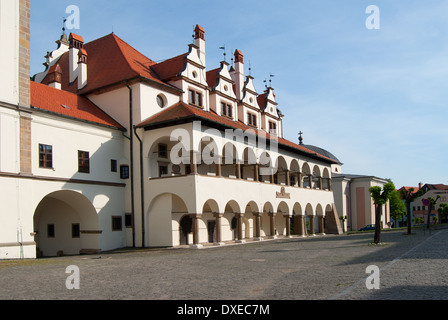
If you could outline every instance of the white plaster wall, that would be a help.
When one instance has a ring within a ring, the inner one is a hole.
[[[150,117],[179,102],[179,96],[157,88],[154,88],[143,83],[139,83],[141,84],[135,86],[136,93],[138,98],[136,99],[135,104],[136,110],[139,110],[139,118],[135,118],[135,121],[139,123]],[[165,107],[161,108],[157,103],[156,98],[160,94],[164,98],[165,102]]]
[[[19,114],[14,110],[9,109],[0,107],[0,172],[18,173],[20,169],[20,164],[19,160],[20,156],[20,152],[19,148],[20,144],[20,127]]]
[[[33,119],[31,127],[32,137],[32,143],[31,147],[32,155],[32,170],[34,175],[64,178],[71,178],[100,181],[117,182],[122,182],[119,176],[119,172],[111,172],[110,167],[110,162],[112,158],[118,162],[123,159],[123,145],[124,139],[120,131],[83,123],[79,121],[71,120],[63,120],[59,117],[47,116],[37,113],[33,113]],[[53,145],[53,169],[39,168],[39,144]],[[90,173],[78,173],[78,150],[83,151],[88,151],[90,158]]]
[[[7,246],[8,243],[31,243],[34,241],[33,230],[33,222],[32,213],[34,208],[32,199],[33,195],[34,187],[31,180],[6,177],[0,177],[0,184],[2,192],[0,192],[0,201],[1,205],[0,216],[0,259],[36,258],[36,250],[35,245],[17,246],[15,245]]]
[[[0,83],[0,101],[6,102],[12,104],[17,105],[19,100],[18,96],[19,88],[18,90],[19,56],[19,1],[0,1],[0,37],[1,41],[0,52],[0,68],[1,72]]]

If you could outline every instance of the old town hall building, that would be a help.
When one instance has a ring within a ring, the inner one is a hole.
[[[0,258],[27,258],[72,254],[93,253],[125,247],[166,247],[186,245],[199,248],[205,244],[220,245],[229,242],[261,241],[265,239],[341,232],[334,196],[332,174],[341,172],[341,164],[332,154],[320,149],[283,139],[283,115],[278,108],[273,88],[258,92],[250,75],[246,75],[243,51],[235,50],[232,65],[224,61],[210,69],[206,68],[206,31],[198,24],[195,29],[195,40],[178,56],[156,63],[113,33],[87,43],[78,34],[63,35],[57,42],[57,48],[47,54],[44,71],[33,76],[30,81],[29,0],[1,1],[0,58],[2,73],[0,89],[0,201],[2,205],[0,219]]]

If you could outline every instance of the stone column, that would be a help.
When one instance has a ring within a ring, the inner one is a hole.
[[[290,174],[289,170],[285,170],[285,174],[286,178],[285,181],[286,179],[286,185],[289,186],[291,185],[290,180]]]
[[[217,159],[216,170],[217,174],[216,175],[217,177],[221,177],[222,173],[222,168],[221,166],[222,160],[220,156],[219,155]]]
[[[246,241],[243,239],[242,226],[242,218],[244,214],[242,213],[235,213],[235,214],[237,221],[237,238],[236,242],[240,243],[244,243]]]
[[[303,187],[302,178],[302,174],[300,172],[296,175],[298,175],[298,187],[302,188]]]
[[[273,213],[269,213],[270,219],[270,234],[269,238],[274,239],[276,239],[275,230],[275,217],[276,213],[272,212]]]
[[[310,218],[310,234],[308,235],[313,236],[315,235],[314,230],[314,220],[315,216],[313,215],[311,215]]]
[[[325,235],[324,224],[324,218],[323,214],[321,217],[320,215],[318,216],[319,222],[319,232],[323,235]]]
[[[261,219],[262,213],[258,212],[254,212],[256,213],[253,213],[255,222],[255,234],[254,239],[257,240],[262,240],[261,235]]]
[[[222,236],[221,223],[221,219],[223,215],[223,213],[213,213],[215,217],[216,221],[216,240],[215,244],[218,245],[222,245]]]
[[[291,237],[290,226],[291,228],[290,223],[290,215],[288,214],[286,215],[284,215],[284,216],[286,220],[286,237]]]
[[[193,226],[192,225],[193,233],[193,244],[191,245],[190,246],[194,248],[201,248],[202,246],[203,245],[199,244],[199,219],[201,218],[202,214],[196,213],[198,214],[193,214],[191,215]]]

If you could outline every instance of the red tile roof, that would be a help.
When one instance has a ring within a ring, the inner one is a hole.
[[[78,41],[80,42],[84,42],[83,37],[79,35],[72,33],[70,33],[69,38],[69,39],[73,39]]]
[[[122,126],[103,111],[89,100],[88,99],[66,91],[61,90],[42,84],[31,81],[30,86],[31,107],[37,109],[43,110],[51,113],[72,118],[86,121],[106,126],[124,130],[123,126]]]
[[[156,63],[139,52],[113,33],[83,45],[83,49],[88,53],[88,74],[87,85],[80,91],[78,91],[77,82],[69,83],[69,52],[64,53],[57,62],[61,67],[63,72],[62,79],[62,89],[68,91],[84,94],[91,91],[138,77],[143,77],[167,86],[152,69],[151,66],[155,65]],[[47,77],[41,82],[47,84],[48,80]]]
[[[215,88],[218,82],[218,75],[221,68],[216,68],[216,69],[208,71],[206,74],[206,80],[208,85],[211,89]]]
[[[168,59],[156,64],[152,64],[151,68],[158,76],[162,81],[168,81],[173,78],[179,75],[185,68],[187,59],[186,58],[189,53],[185,53],[169,59]]]
[[[180,102],[174,105],[138,124],[137,127],[144,128],[163,126],[168,126],[177,121],[196,119],[200,119],[219,124],[226,127],[235,128],[233,129],[252,130],[257,135],[263,135],[267,140],[275,137],[267,133],[253,128],[239,121],[234,121],[220,116],[212,112],[208,112],[196,107],[184,103],[184,102]],[[278,138],[278,144],[288,147],[307,155],[307,156],[314,157],[326,162],[337,163],[336,161],[288,140],[283,138]]]

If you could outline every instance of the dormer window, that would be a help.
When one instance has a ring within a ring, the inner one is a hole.
[[[231,105],[223,102],[221,104],[221,111],[222,115],[226,117],[233,118],[233,109]]]
[[[202,99],[202,93],[199,92],[192,89],[190,89],[189,92],[189,104],[196,106],[201,107],[203,106]]]
[[[249,112],[247,113],[248,125],[255,127],[257,127],[257,116],[254,114]]]
[[[277,134],[277,124],[274,122],[270,121],[268,122],[269,124],[269,133],[273,134]]]

